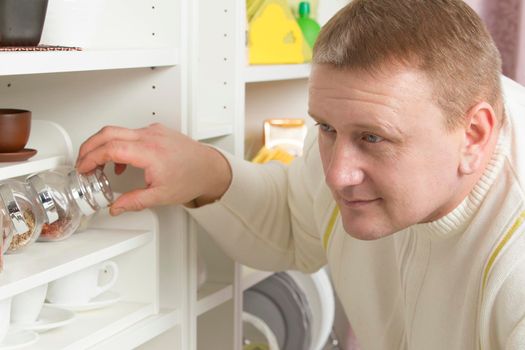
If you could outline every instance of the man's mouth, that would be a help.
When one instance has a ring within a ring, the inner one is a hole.
[[[347,199],[341,198],[341,201],[344,206],[352,208],[357,208],[364,207],[368,205],[374,204],[380,201],[381,199],[382,198],[368,199],[353,199],[349,200]]]

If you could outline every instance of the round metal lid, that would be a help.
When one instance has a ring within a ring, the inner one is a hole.
[[[22,234],[30,230],[24,217],[21,209],[16,201],[12,191],[7,184],[0,184],[0,197],[3,202],[5,207],[12,222],[15,230],[15,234]]]
[[[87,177],[89,183],[91,188],[93,197],[97,205],[98,205],[102,208],[109,206],[113,201],[113,192],[110,186],[109,181],[102,169],[98,168],[90,174]]]
[[[47,219],[47,223],[52,223],[58,220],[59,216],[57,210],[56,204],[48,188],[38,174],[28,176],[27,181],[33,189],[38,194],[38,199],[44,208],[46,217]]]
[[[74,199],[83,214],[87,216],[94,214],[96,212],[96,208],[91,204],[88,198],[89,195],[88,190],[80,180],[77,172],[74,170],[68,173],[68,177],[70,184],[70,189],[72,193]]]

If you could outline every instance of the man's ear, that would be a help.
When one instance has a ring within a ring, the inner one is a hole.
[[[474,106],[467,112],[466,119],[466,123],[464,131],[464,140],[461,151],[461,155],[459,168],[459,172],[464,175],[472,174],[479,170],[484,164],[485,157],[490,150],[490,145],[496,132],[497,119],[494,110],[491,105],[485,102],[480,102]]]

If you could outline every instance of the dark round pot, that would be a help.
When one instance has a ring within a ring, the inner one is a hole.
[[[0,46],[36,46],[40,42],[47,10],[48,0],[0,0]]]

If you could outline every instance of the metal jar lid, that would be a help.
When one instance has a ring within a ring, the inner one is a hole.
[[[96,210],[94,203],[92,203],[90,190],[86,187],[84,183],[80,178],[78,173],[74,170],[68,173],[69,185],[73,198],[83,214],[87,216],[94,214]]]
[[[96,203],[100,208],[104,208],[109,206],[113,201],[113,192],[110,186],[109,181],[102,169],[97,168],[92,173],[87,176],[87,179],[94,199]]]
[[[15,234],[22,234],[30,230],[27,224],[22,211],[15,198],[12,191],[7,184],[0,184],[0,197],[7,211],[15,230]]]
[[[47,219],[47,223],[52,223],[58,220],[59,218],[55,201],[52,196],[48,188],[38,174],[34,174],[27,178],[27,181],[32,188],[34,189],[38,196],[38,199],[44,208],[46,217]]]

